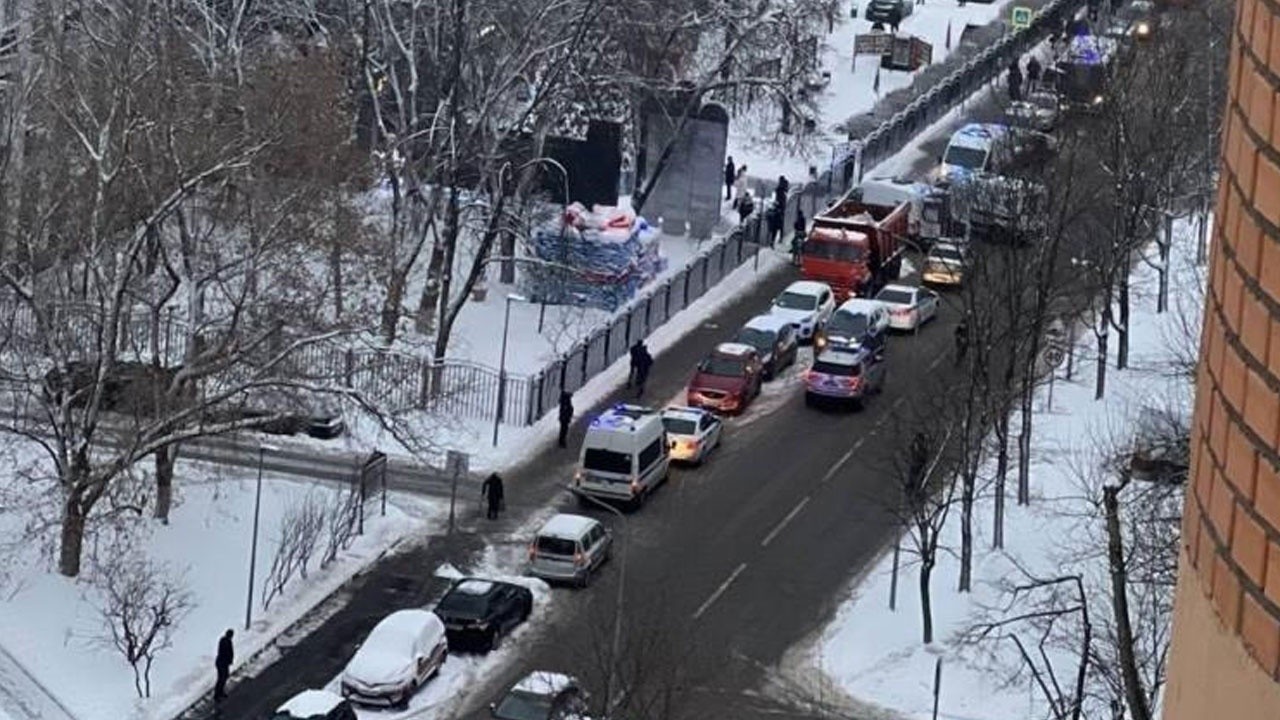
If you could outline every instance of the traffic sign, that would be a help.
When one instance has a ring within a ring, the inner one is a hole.
[[[469,454],[457,451],[449,450],[446,455],[446,473],[451,476],[455,477],[459,477],[467,475],[469,471]]]
[[[1031,24],[1032,18],[1032,10],[1027,7],[1018,6],[1011,9],[1011,25],[1015,30],[1027,28]]]
[[[1055,369],[1061,366],[1065,358],[1065,354],[1060,347],[1052,346],[1045,349],[1043,356],[1046,363]]]

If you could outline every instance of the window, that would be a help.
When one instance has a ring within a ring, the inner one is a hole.
[[[698,367],[700,372],[715,376],[730,377],[741,377],[747,374],[747,362],[745,358],[720,355],[712,355],[702,361]]]
[[[626,474],[631,473],[632,457],[629,453],[623,453],[601,448],[589,448],[584,451],[583,466],[585,470],[609,473]]]
[[[716,421],[715,417],[708,415],[704,415],[699,422],[700,426],[703,430],[707,430],[711,428]]]
[[[776,335],[771,331],[748,327],[745,327],[740,330],[735,339],[735,342],[746,344],[756,348],[762,352],[767,352],[771,351]]]
[[[639,456],[639,469],[642,472],[647,470],[662,457],[664,445],[664,441],[660,438],[655,440],[642,451]]]
[[[811,238],[803,244],[802,253],[805,257],[823,260],[830,260],[844,262],[858,262],[864,259],[865,253],[861,247],[852,243],[842,242],[834,242]],[[802,309],[814,309],[813,296],[808,296],[809,304]],[[778,305],[782,307],[790,307],[783,305]]]
[[[536,545],[538,552],[552,555],[565,556],[573,556],[577,549],[575,541],[569,539],[563,538],[543,536],[538,536]]]
[[[985,166],[987,158],[987,149],[949,145],[942,161],[946,164],[973,170],[980,170]]]
[[[819,373],[844,377],[858,377],[861,373],[861,366],[859,363],[849,364],[837,363],[828,361],[816,360],[813,366],[813,371]]]
[[[549,717],[552,710],[553,696],[522,692],[513,690],[505,696],[493,711],[494,717],[504,720],[538,720]]]
[[[826,333],[830,336],[835,336],[853,338],[860,338],[869,332],[869,320],[867,316],[861,313],[849,311],[838,311],[826,327]]]
[[[815,296],[802,293],[788,291],[781,294],[775,301],[775,306],[785,309],[812,310],[817,307],[817,301]],[[834,243],[822,243],[829,244],[834,245]],[[805,243],[807,248],[809,243]]]
[[[694,421],[685,418],[665,417],[663,421],[664,428],[667,433],[678,435],[690,435],[696,433],[696,425]]]
[[[936,259],[949,260],[959,262],[963,261],[963,256],[957,248],[950,246],[935,246],[929,255],[931,259]]]
[[[894,304],[910,305],[914,304],[914,293],[910,291],[905,291],[887,288],[880,291],[876,296],[876,300]]]
[[[786,325],[781,328],[778,333],[778,342],[779,346],[784,346],[789,345],[792,341],[794,332],[792,325]]]

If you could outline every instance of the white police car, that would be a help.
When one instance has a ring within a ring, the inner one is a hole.
[[[698,408],[679,406],[673,406],[665,409],[662,414],[662,421],[666,432],[671,460],[691,463],[700,465],[712,451],[720,444],[723,425],[722,421],[712,412]]]

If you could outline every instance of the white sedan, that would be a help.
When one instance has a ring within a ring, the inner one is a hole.
[[[925,288],[903,285],[891,284],[883,287],[874,299],[885,305],[889,312],[889,327],[896,330],[915,331],[925,323],[937,316],[940,300],[938,294]]]
[[[714,413],[697,408],[676,406],[663,410],[662,419],[669,445],[669,455],[672,460],[688,462],[700,465],[719,444],[721,439],[723,423]]]
[[[796,327],[798,337],[803,341],[812,340],[817,332],[824,326],[834,312],[836,304],[832,290],[826,283],[814,281],[797,281],[789,285],[773,302],[770,312],[781,317]]]
[[[392,613],[377,624],[344,669],[341,678],[342,695],[356,704],[403,707],[418,688],[437,673],[447,657],[448,650],[444,623],[433,612],[419,609],[407,609]]]

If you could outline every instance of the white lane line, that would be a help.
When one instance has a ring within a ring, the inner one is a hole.
[[[942,355],[939,355],[927,368],[928,371],[933,371],[941,362],[944,359]]]
[[[856,446],[845,453],[834,465],[830,467],[826,474],[822,478],[821,483],[824,484],[830,480],[853,455],[857,446]]]
[[[762,547],[767,547],[772,541],[786,526],[811,500],[811,496],[805,496],[772,530],[764,539],[761,544]]]
[[[745,562],[740,564],[731,574],[711,595],[696,611],[693,615],[693,619],[698,620],[711,606],[728,588],[734,581],[746,568],[747,564]]]

